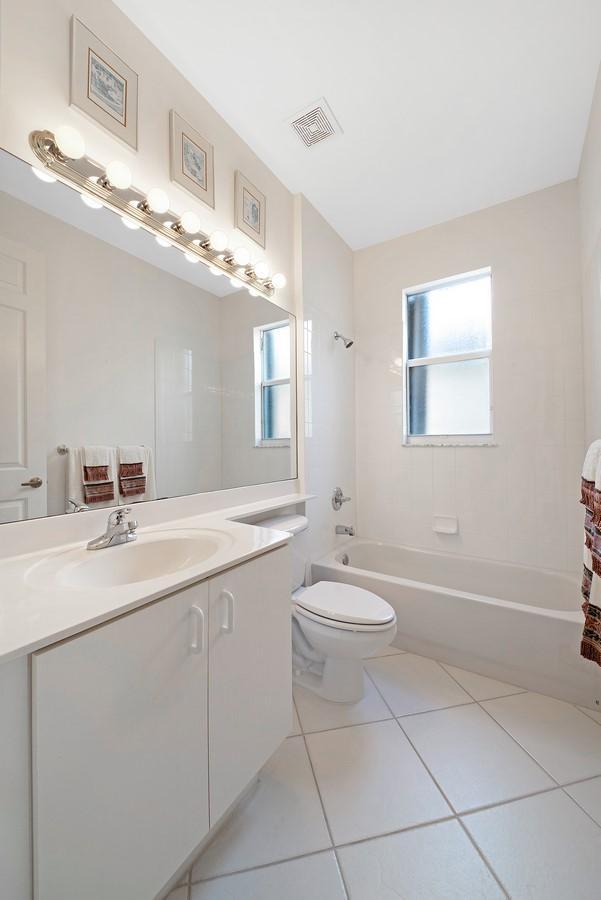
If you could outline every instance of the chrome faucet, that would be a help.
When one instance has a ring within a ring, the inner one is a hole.
[[[87,550],[95,550],[107,548],[136,540],[137,536],[135,532],[138,525],[138,521],[134,520],[125,521],[125,517],[131,512],[131,507],[124,507],[111,512],[108,518],[106,533],[97,538],[90,541],[87,545]]]
[[[353,526],[343,525],[337,525],[334,532],[338,535],[347,535],[351,537],[355,536],[355,530]]]
[[[67,513],[71,511],[76,513],[78,512],[87,511],[89,508],[89,506],[82,502],[77,501],[69,497],[66,501],[66,511]],[[71,505],[74,509],[70,510]]]

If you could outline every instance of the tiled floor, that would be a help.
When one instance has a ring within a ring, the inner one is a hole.
[[[510,897],[518,900],[583,900],[601,896],[601,715],[413,654],[388,651],[381,657],[365,661],[366,695],[360,703],[349,705],[328,704],[304,689],[296,688],[291,735],[268,763],[257,785],[194,866],[185,885],[172,893],[169,900],[392,900],[490,900]]]

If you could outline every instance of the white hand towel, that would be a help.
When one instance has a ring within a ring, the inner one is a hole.
[[[84,465],[89,467],[106,466],[110,468],[114,454],[114,448],[107,446],[96,446],[86,446],[82,448],[83,451]]]
[[[144,463],[145,459],[145,447],[142,445],[131,445],[127,446],[118,446],[118,455],[119,463],[128,464]]]
[[[120,504],[130,504],[156,499],[156,488],[152,448],[141,445],[131,445],[127,446],[119,446],[117,451],[119,467],[138,464],[142,463],[142,476],[122,476],[121,469],[119,474],[120,486]],[[136,481],[137,477],[143,486],[143,490],[136,492]]]

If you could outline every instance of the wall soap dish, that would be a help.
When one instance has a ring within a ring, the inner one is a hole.
[[[434,532],[442,534],[454,534],[458,533],[458,521],[456,516],[434,515],[433,518],[432,527]]]

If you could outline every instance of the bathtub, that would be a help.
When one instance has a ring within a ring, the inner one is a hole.
[[[578,577],[552,571],[392,545],[355,538],[311,566],[313,583],[324,580],[354,584],[380,595],[392,605],[397,615],[398,631],[394,642],[399,648],[421,654],[507,682],[595,709],[601,704],[601,668],[579,657],[579,648],[583,619]]]

